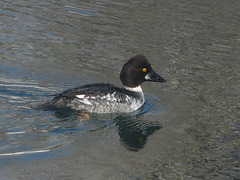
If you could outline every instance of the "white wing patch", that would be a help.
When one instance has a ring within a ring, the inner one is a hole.
[[[85,94],[80,94],[82,95],[77,95],[75,96],[79,99],[77,100],[87,105],[92,105],[92,104],[86,97],[85,99]]]
[[[88,96],[85,94],[76,95],[76,97],[77,101],[78,101],[86,105],[88,105],[92,106],[94,103],[95,105],[94,100],[98,99],[101,102],[102,99],[102,102],[107,103],[113,102],[117,102],[117,98],[115,97],[116,93],[117,92],[113,92],[112,94],[109,93],[104,96]],[[129,97],[127,95],[127,97],[129,101]],[[93,102],[90,101],[93,100]]]
[[[82,99],[85,97],[85,94],[80,94],[82,95],[76,95],[77,98]]]

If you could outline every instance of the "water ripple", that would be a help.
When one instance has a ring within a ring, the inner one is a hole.
[[[97,16],[97,14],[92,12],[89,12],[92,10],[85,9],[78,7],[69,5],[65,5],[59,8],[62,8],[60,9],[66,10],[70,13],[77,14],[85,16],[91,16],[89,15]]]

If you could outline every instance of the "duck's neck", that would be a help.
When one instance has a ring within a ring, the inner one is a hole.
[[[140,85],[136,87],[130,87],[124,86],[125,89],[133,92],[143,93],[141,86]]]

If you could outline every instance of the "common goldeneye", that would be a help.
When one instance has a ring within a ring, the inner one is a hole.
[[[52,109],[65,108],[79,111],[95,113],[125,113],[134,111],[138,109],[143,105],[145,101],[143,92],[140,85],[145,81],[160,82],[166,82],[166,80],[152,70],[152,68],[146,57],[142,55],[137,55],[129,60],[127,63],[125,63],[120,74],[120,78],[122,82],[124,87],[120,88],[110,84],[106,83],[99,83],[86,85],[79,87],[74,88],[67,90],[62,93],[57,95],[50,101],[41,106],[45,109]]]

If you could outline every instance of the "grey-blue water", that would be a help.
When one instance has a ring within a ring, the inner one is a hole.
[[[0,179],[195,179],[240,179],[240,102],[240,1],[233,0],[225,1],[171,1],[104,1],[33,1],[9,1],[1,0],[0,5]],[[136,112],[125,114],[97,115],[91,113],[89,118],[75,112],[56,112],[35,110],[30,107],[51,99],[52,95],[73,87],[95,82],[107,82],[120,86],[119,73],[124,63],[135,54],[143,54],[149,59],[155,71],[166,79],[168,83],[145,83],[141,85],[147,98],[143,108]]]

